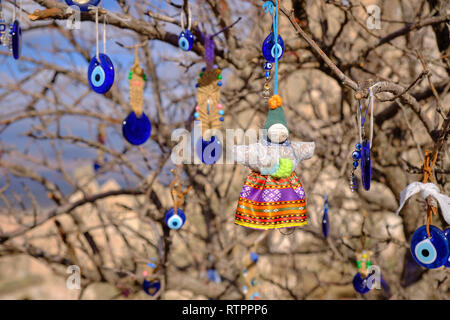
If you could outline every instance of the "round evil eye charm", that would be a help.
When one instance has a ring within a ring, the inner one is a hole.
[[[285,48],[283,39],[282,39],[281,35],[278,35],[278,38],[277,45],[275,45],[275,38],[274,33],[271,32],[266,38],[263,43],[262,48],[263,55],[266,60],[270,63],[274,63],[276,58],[279,60],[282,56],[284,53]]]
[[[354,277],[352,283],[353,281],[353,286],[356,292],[361,293],[359,294],[364,294],[370,291],[371,287],[370,289],[369,284],[368,286],[370,280],[369,277],[363,278],[361,274],[358,272]]]
[[[165,222],[167,226],[171,229],[177,230],[181,228],[184,224],[186,220],[185,214],[182,209],[177,208],[177,213],[175,214],[174,208],[173,208],[168,211],[167,212],[165,216]]]
[[[11,46],[12,52],[14,59],[18,60],[20,58],[21,52],[21,44],[22,32],[19,21],[15,20],[11,27],[10,31],[11,35]]]
[[[80,9],[80,11],[87,11],[89,10],[89,6],[98,6],[101,0],[65,0],[68,6],[78,6]]]
[[[151,281],[144,279],[142,286],[143,291],[147,294],[151,296],[155,296],[157,294],[161,287],[161,282],[157,280]]]
[[[222,154],[222,145],[219,139],[214,136],[212,136],[209,141],[205,140],[201,138],[197,140],[196,151],[198,156],[202,161],[205,164],[211,165],[216,163],[220,158]]]
[[[150,121],[146,115],[142,113],[141,117],[137,117],[137,115],[132,111],[123,122],[122,127],[122,132],[125,139],[131,144],[136,145],[140,145],[146,142],[150,136],[151,131],[152,127]]]
[[[264,65],[264,69],[267,70],[271,70],[273,66],[271,62],[265,62]]]
[[[444,234],[446,237],[449,244],[449,250],[450,248],[450,228],[448,228],[444,230]],[[448,257],[448,258],[445,264],[445,267],[450,268],[450,253]]]
[[[114,66],[112,62],[109,57],[105,54],[99,54],[99,61],[96,56],[93,57],[90,63],[88,71],[88,80],[91,87],[96,93],[103,94],[109,91],[112,86],[114,82],[115,74]]]
[[[185,30],[180,33],[178,40],[178,44],[180,48],[184,51],[189,51],[192,49],[194,41],[194,37],[192,33],[188,30]]]
[[[428,236],[426,228],[426,224],[417,229],[412,236],[410,248],[413,257],[418,264],[426,268],[431,269],[438,268],[447,263],[449,255],[449,243],[443,231],[434,226],[430,226],[430,239]]]
[[[363,186],[365,190],[369,190],[370,188],[371,176],[371,158],[370,143],[367,139],[363,141],[360,154],[361,158],[361,177]]]

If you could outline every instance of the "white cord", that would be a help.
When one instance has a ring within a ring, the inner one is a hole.
[[[96,6],[95,10],[96,14],[96,57],[98,62],[100,62],[99,49],[99,22],[98,9]]]
[[[191,15],[189,3],[187,3],[187,11],[188,15],[187,19],[188,21],[188,25],[187,30],[190,30],[191,28]],[[185,11],[181,10],[180,15],[180,21],[181,27],[184,31],[187,29],[185,29],[184,12]]]
[[[362,131],[361,116],[362,116],[360,108],[358,106],[357,111],[357,118],[359,133],[359,141],[361,144],[362,146]]]
[[[16,19],[16,0],[15,0],[13,6],[13,17],[12,21],[15,21]]]
[[[22,18],[22,2],[23,4],[22,0],[20,0],[19,9],[19,23],[21,22]]]
[[[107,41],[106,32],[106,15],[104,15],[103,32],[103,50],[105,55],[106,53],[106,46],[107,42],[106,39]]]

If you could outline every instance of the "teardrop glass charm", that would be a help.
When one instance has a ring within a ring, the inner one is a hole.
[[[140,145],[146,142],[150,136],[151,131],[152,127],[150,122],[147,116],[143,112],[139,119],[134,112],[131,112],[123,122],[122,131],[124,138],[131,144],[136,145]]]
[[[209,141],[206,141],[201,138],[197,140],[196,151],[198,156],[202,161],[205,164],[211,165],[216,163],[220,158],[222,154],[222,145],[219,139],[214,136],[212,136]]]
[[[369,190],[370,188],[371,174],[371,159],[370,142],[366,139],[365,139],[362,144],[361,153],[361,178],[363,186],[365,190]]]
[[[415,261],[420,265],[426,268],[431,269],[438,268],[447,263],[449,256],[449,243],[443,231],[437,227],[430,225],[430,239],[428,236],[425,224],[415,231],[411,239],[411,244],[410,246],[412,255]]]
[[[448,228],[444,230],[444,234],[447,239],[447,240],[449,244],[449,250],[450,248],[450,228]],[[445,262],[445,267],[450,268],[450,252],[449,254],[446,264]]]
[[[284,42],[280,34],[278,37],[277,46],[275,46],[275,37],[273,32],[271,32],[266,38],[263,43],[262,48],[262,52],[265,59],[270,63],[274,63],[277,56],[278,60],[283,56],[285,48]]]
[[[11,34],[11,46],[14,59],[18,60],[20,58],[21,54],[21,46],[22,32],[19,21],[17,20],[16,19],[12,25]]]
[[[322,231],[325,238],[327,238],[329,234],[330,225],[329,222],[328,214],[328,210],[327,208],[324,212],[322,219]]]
[[[330,227],[328,214],[329,208],[328,199],[328,195],[323,196],[325,200],[324,205],[324,210],[322,220],[322,232],[325,238],[327,238],[329,234],[329,229]]]

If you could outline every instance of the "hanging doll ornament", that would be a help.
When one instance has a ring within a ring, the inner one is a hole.
[[[13,16],[12,21],[9,26],[3,18],[3,8],[1,0],[0,1],[0,41],[1,45],[8,47],[12,54],[15,60],[19,59],[21,55],[22,29],[21,28],[20,23],[22,15],[22,0],[20,1],[19,12],[19,17],[20,18],[16,19],[16,6],[17,8],[16,0],[14,1],[13,12]]]
[[[89,7],[94,7],[98,6],[101,0],[65,0],[68,6],[75,6],[79,7],[80,11],[87,11],[91,8]]]
[[[204,164],[214,164],[221,157],[222,151],[222,145],[220,140],[214,135],[214,131],[220,129],[224,120],[224,112],[222,104],[220,104],[220,89],[223,83],[221,72],[214,63],[215,53],[215,46],[213,38],[225,30],[232,26],[223,29],[217,33],[212,35],[205,35],[200,32],[205,46],[205,60],[206,64],[199,76],[197,86],[197,105],[195,108],[194,119],[200,123],[201,127],[202,136],[197,143],[196,148],[197,154]]]
[[[106,54],[106,16],[104,17],[103,34],[103,47],[104,53],[99,53],[99,25],[98,8],[96,8],[96,54],[91,60],[88,70],[88,80],[92,90],[99,94],[104,94],[108,92],[112,86],[114,82],[115,74],[114,66],[111,60]]]
[[[131,144],[136,145],[140,145],[146,142],[150,136],[152,127],[149,119],[143,111],[143,103],[144,99],[143,95],[146,82],[146,76],[143,69],[140,65],[140,61],[138,55],[138,44],[135,47],[135,61],[128,75],[130,90],[130,105],[132,110],[125,120],[123,122],[122,130],[124,138]]]
[[[370,190],[371,174],[371,149],[373,137],[373,116],[374,100],[372,88],[370,86],[368,101],[366,111],[363,118],[363,113],[360,100],[358,100],[357,118],[358,122],[359,142],[355,145],[355,149],[352,153],[352,169],[350,179],[350,188],[352,192],[358,191],[358,183],[355,174],[357,167],[361,166],[361,176],[362,184],[365,190]],[[369,109],[371,113],[370,128],[370,137],[368,140],[365,135],[365,123]]]
[[[417,229],[412,236],[410,245],[412,256],[418,264],[426,268],[431,269],[438,268],[444,265],[449,266],[450,253],[448,231],[443,231],[437,227],[432,225],[432,216],[437,214],[437,203],[439,203],[445,221],[450,224],[450,197],[441,194],[438,187],[433,182],[432,170],[437,158],[437,152],[433,157],[431,151],[427,150],[425,153],[424,166],[424,177],[422,182],[414,182],[408,185],[400,194],[400,204],[396,214],[400,212],[408,198],[419,192],[427,205],[427,215],[426,224]]]
[[[183,200],[185,196],[192,188],[192,186],[188,186],[190,187],[182,192],[180,180],[181,170],[181,166],[178,166],[176,170],[170,170],[174,174],[174,178],[170,185],[171,194],[174,205],[174,207],[167,211],[165,215],[165,224],[171,229],[177,230],[181,228],[185,224],[186,218],[185,214],[181,207],[183,204]]]
[[[178,46],[184,51],[189,51],[192,49],[194,41],[194,37],[191,31],[190,32],[191,26],[191,14],[189,6],[189,3],[187,3],[187,15],[188,25],[186,30],[185,26],[185,22],[183,12],[183,10],[181,11],[180,16],[180,24],[182,29],[183,29],[178,38]]]
[[[235,161],[248,167],[253,171],[247,177],[239,197],[235,218],[235,224],[246,227],[263,230],[296,227],[307,224],[305,192],[295,171],[299,163],[312,157],[314,153],[315,142],[291,142],[284,112],[282,108],[282,99],[278,94],[278,59],[275,64],[274,96],[269,99],[269,110],[262,137],[258,143],[234,146],[233,150]],[[276,6],[276,13],[272,7],[269,11],[272,15],[275,35],[277,35],[278,23],[278,0]],[[273,3],[269,1],[264,4],[264,8],[271,7]]]

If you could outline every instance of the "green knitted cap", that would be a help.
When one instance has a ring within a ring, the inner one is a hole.
[[[273,125],[277,123],[279,123],[283,125],[287,128],[287,123],[285,117],[284,111],[283,111],[282,107],[279,107],[275,109],[269,109],[269,110],[267,118],[264,129],[267,130]]]

